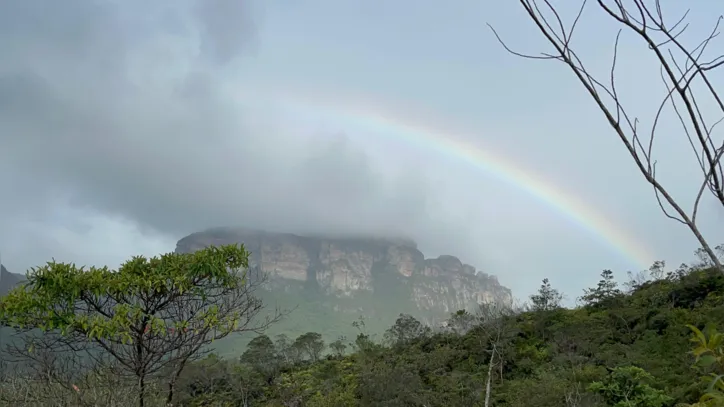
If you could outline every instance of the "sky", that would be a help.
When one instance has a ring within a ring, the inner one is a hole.
[[[529,296],[546,277],[571,300],[596,282],[602,269],[611,269],[621,278],[660,259],[673,267],[692,260],[698,244],[686,227],[663,217],[652,192],[610,127],[570,71],[562,63],[515,58],[503,49],[485,23],[492,24],[513,49],[529,53],[551,51],[517,2],[337,0],[183,0],[144,2],[137,0],[16,0],[0,2],[0,250],[7,268],[18,273],[51,260],[116,267],[129,256],[173,251],[177,240],[190,233],[217,226],[241,226],[285,232],[407,235],[415,240],[428,258],[449,253],[500,279],[519,299]],[[649,127],[664,90],[650,54],[637,38],[623,34],[618,60],[618,88],[631,113],[639,116],[642,128]],[[689,208],[700,176],[676,121],[669,110],[657,139],[658,174],[663,183]],[[607,79],[616,29],[592,3],[579,24],[573,45],[593,72]],[[709,30],[724,9],[714,0],[699,2],[689,15],[691,44]],[[724,242],[724,211],[711,200],[704,202],[699,223],[712,245]],[[539,191],[510,173],[527,174],[573,200],[588,216],[542,198]],[[478,151],[504,167],[465,157],[464,151]],[[572,2],[559,2],[564,19],[576,12]],[[663,2],[675,21],[682,4]],[[723,75],[711,74],[716,86],[724,85]],[[702,102],[706,113],[716,113],[713,105]],[[598,223],[586,222],[594,212]]]

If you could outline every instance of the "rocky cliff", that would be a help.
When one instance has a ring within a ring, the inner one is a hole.
[[[24,280],[24,275],[17,274],[9,272],[4,266],[5,265],[0,264],[0,296],[4,295],[22,281]]]
[[[343,299],[361,296],[376,298],[393,296],[410,303],[422,313],[443,316],[460,309],[475,309],[479,303],[498,302],[510,304],[512,300],[511,291],[499,284],[497,278],[478,271],[473,266],[463,263],[454,256],[444,255],[434,259],[426,259],[413,241],[402,239],[303,236],[262,232],[240,229],[214,229],[188,235],[177,243],[176,252],[192,252],[207,246],[237,243],[243,243],[252,254],[251,261],[253,267],[258,267],[270,276],[269,290],[279,289],[295,284],[328,297]]]

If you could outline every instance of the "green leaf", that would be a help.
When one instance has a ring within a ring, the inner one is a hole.
[[[696,364],[701,367],[709,367],[711,366],[719,360],[716,356],[710,354],[706,354],[698,358]]]

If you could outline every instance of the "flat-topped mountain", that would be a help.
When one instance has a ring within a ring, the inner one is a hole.
[[[480,303],[495,302],[510,304],[512,300],[511,290],[500,285],[496,277],[478,271],[473,267],[450,255],[426,259],[413,240],[392,238],[304,236],[282,233],[272,233],[245,229],[217,228],[186,236],[177,243],[176,252],[192,252],[210,245],[241,243],[252,253],[250,266],[259,268],[270,276],[269,290],[288,290],[293,286],[298,286],[309,292],[320,293],[323,297],[340,299],[360,297],[372,299],[394,296],[397,301],[410,303],[411,307],[402,311],[411,311],[435,318],[443,318],[460,309],[474,310]]]

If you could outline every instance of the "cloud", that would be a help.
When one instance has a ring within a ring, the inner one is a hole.
[[[536,172],[545,173],[630,228],[633,235],[653,228],[658,253],[670,253],[675,246],[687,253],[692,243],[659,222],[652,198],[607,133],[598,112],[594,112],[576,84],[550,73],[557,69],[514,65],[492,40],[482,42],[481,13],[501,16],[500,21],[513,21],[502,8],[469,1],[441,11],[438,3],[428,2],[414,13],[398,3],[385,3],[385,13],[379,13],[372,2],[362,10],[336,2],[310,1],[303,8],[282,2],[219,0],[139,1],[29,0],[0,3],[0,248],[8,268],[18,271],[54,258],[114,265],[130,255],[172,250],[175,241],[186,234],[213,226],[234,225],[304,233],[382,233],[413,236],[428,255],[449,253],[501,277],[500,281],[528,293],[545,275],[577,289],[602,267],[630,267],[611,247],[528,195],[454,159],[408,146],[385,149],[380,136],[362,132],[347,123],[300,123],[287,116],[264,89],[309,89],[348,99],[367,93],[369,103],[380,100],[418,111],[433,112],[478,129],[481,145],[491,145]],[[549,82],[528,74],[532,68]],[[563,110],[569,119],[556,117]]]
[[[139,250],[139,238],[156,250],[159,241],[171,242],[189,232],[220,225],[243,225],[284,231],[411,234],[426,229],[442,231],[450,226],[427,220],[425,178],[416,172],[382,173],[360,147],[340,133],[307,136],[252,117],[254,110],[241,107],[223,90],[229,79],[225,74],[255,43],[255,17],[243,1],[198,1],[188,3],[165,2],[151,4],[136,2],[100,3],[83,1],[3,3],[0,21],[3,57],[0,70],[0,175],[6,196],[0,207],[2,228],[0,247],[11,254],[5,262],[25,268],[55,257],[81,256],[78,261],[101,261],[108,252],[128,256]]]

